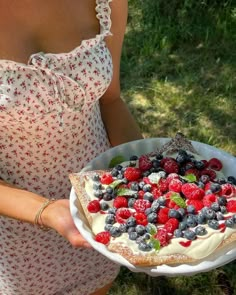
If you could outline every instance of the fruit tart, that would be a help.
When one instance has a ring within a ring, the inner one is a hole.
[[[87,221],[94,235],[94,240],[105,245],[109,251],[119,254],[132,264],[136,266],[156,266],[164,264],[172,265],[177,264],[198,262],[232,244],[236,239],[236,176],[224,176],[223,171],[223,164],[221,159],[213,157],[207,159],[197,153],[192,144],[179,132],[175,137],[158,149],[148,154],[133,155],[124,161],[114,164],[112,168],[74,173],[69,176],[74,189]]]

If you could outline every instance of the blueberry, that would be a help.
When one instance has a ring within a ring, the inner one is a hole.
[[[164,170],[160,170],[158,173],[159,177],[162,178],[166,178],[166,172]]]
[[[232,217],[235,224],[236,224],[236,215],[235,213]]]
[[[135,226],[131,227],[128,227],[127,231],[129,235],[131,232],[135,232]]]
[[[234,227],[235,222],[234,224],[234,218],[231,217],[227,219],[226,218],[225,223],[226,227],[230,227],[230,228]]]
[[[182,230],[178,229],[177,229],[175,230],[174,231],[174,235],[177,239],[178,238],[183,236],[183,234]]]
[[[166,202],[166,198],[164,196],[160,196],[157,200],[160,205],[161,206],[165,206]]]
[[[115,219],[115,215],[111,214],[107,214],[106,218],[105,219],[105,223],[110,224],[114,224],[116,220]]]
[[[110,230],[110,233],[112,237],[117,237],[121,236],[122,233],[119,227],[113,226],[112,226]]]
[[[201,226],[197,226],[195,229],[195,233],[200,236],[204,236],[203,235],[207,234],[207,231],[205,227]]]
[[[184,233],[184,237],[187,239],[192,241],[192,240],[196,239],[196,234],[193,230],[187,229]]]
[[[146,229],[147,233],[148,233],[152,235],[156,233],[157,231],[156,226],[151,223],[149,223],[146,225]]]
[[[186,213],[186,210],[183,208],[179,208],[176,210],[180,213],[182,220],[185,215]]]
[[[216,216],[216,212],[213,210],[209,208],[206,210],[206,218],[209,219],[214,219]]]
[[[219,203],[215,202],[212,203],[210,208],[216,212],[220,210],[220,206]]]
[[[128,235],[130,240],[135,240],[139,237],[138,236],[137,232],[133,231],[134,232],[130,232]]]
[[[123,223],[124,224],[120,224],[119,228],[122,233],[128,232],[127,231],[128,227],[127,224]]]
[[[120,173],[119,172],[118,170],[114,168],[114,170],[113,168],[111,172],[110,172],[113,177],[118,177],[116,176]]]
[[[208,226],[213,229],[217,230],[219,227],[219,222],[216,220],[209,220],[208,222]]]
[[[130,186],[130,189],[134,191],[138,191],[139,190],[139,186],[138,182],[132,182]]]
[[[128,206],[129,208],[133,208],[133,206],[136,200],[135,198],[129,198],[128,201]]]
[[[148,213],[147,218],[148,222],[152,223],[156,223],[157,221],[157,214],[153,212],[149,214]]]
[[[146,217],[147,216],[152,213],[153,213],[152,208],[147,208],[144,213],[145,213]]]
[[[115,216],[117,209],[114,207],[108,209],[108,214],[114,214]]]
[[[236,185],[236,178],[233,176],[229,176],[227,179],[228,182],[234,185]]]
[[[143,189],[144,192],[150,192],[152,188],[153,187],[149,184],[145,184],[142,189]]]
[[[220,212],[216,212],[216,218],[218,221],[223,220],[224,220],[224,215]]]
[[[196,220],[198,224],[205,224],[206,222],[206,215],[201,212],[198,212],[200,213],[196,215]]]
[[[100,204],[101,210],[105,211],[109,209],[109,204],[105,202],[101,202]]]
[[[94,192],[94,196],[97,198],[102,199],[103,197],[103,191],[101,190],[95,190]]]
[[[185,230],[187,227],[187,223],[185,219],[184,221],[180,222],[179,225],[179,229],[181,230]]]
[[[210,178],[208,175],[203,175],[200,177],[200,181],[205,184],[209,182]]]
[[[143,196],[143,199],[147,200],[151,202],[152,202],[154,198],[153,199],[153,194],[149,192],[145,192]]]
[[[129,217],[126,221],[126,223],[128,227],[132,227],[136,226],[136,219],[135,218],[131,216],[132,217]]]
[[[220,206],[225,206],[227,204],[227,200],[226,197],[222,196],[221,196],[219,197],[218,198],[218,202]]]
[[[115,166],[115,169],[119,171],[121,171],[123,168],[123,166],[119,164]]]
[[[227,212],[227,208],[224,206],[220,206],[220,211],[222,214],[226,214]]]
[[[100,181],[100,177],[99,174],[95,173],[94,175],[93,173],[92,180],[96,182]]]
[[[213,193],[218,193],[221,189],[221,185],[217,183],[212,183],[210,187],[210,189],[212,192]]]
[[[203,170],[201,169],[205,168],[205,165],[203,161],[199,160],[199,162],[197,159],[195,162],[194,160],[194,166],[199,170]]]
[[[143,251],[147,252],[152,250],[152,246],[151,245],[144,242],[140,242],[142,243],[139,243],[138,248],[142,251]]]
[[[104,193],[103,198],[104,201],[111,201],[113,199],[113,195],[112,195],[108,193]]]
[[[187,226],[192,227],[194,227],[198,224],[197,223],[196,219],[194,215],[188,215],[186,220],[187,224]]]
[[[168,217],[172,218],[181,219],[181,215],[178,211],[174,209],[170,209],[168,213]]]
[[[110,231],[111,227],[112,229],[112,224],[105,224],[104,229],[106,231]]]
[[[156,159],[152,160],[152,166],[155,168],[159,168],[160,166],[160,161]]]
[[[129,160],[132,161],[137,161],[138,160],[138,156],[137,155],[134,155],[130,156]]]
[[[144,181],[140,181],[138,184],[140,189],[142,190],[144,185],[145,185],[145,182]]]
[[[94,190],[101,190],[102,188],[102,184],[99,182],[95,181],[94,183],[93,181],[93,186],[92,186]]]
[[[106,189],[106,193],[111,194],[112,194],[114,190],[111,186],[107,186]]]
[[[162,160],[163,159],[163,155],[161,153],[157,153],[155,156],[156,159],[158,160]]]
[[[187,208],[187,212],[191,214],[194,214],[196,211],[195,207],[192,205],[188,205]]]
[[[139,234],[137,235],[144,235],[145,232],[146,234],[146,227],[142,225],[138,225],[135,227],[135,231]]]
[[[159,210],[160,206],[160,204],[158,200],[154,200],[151,206],[152,212],[155,212]]]

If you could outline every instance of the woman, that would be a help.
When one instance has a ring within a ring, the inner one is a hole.
[[[127,0],[52,0],[48,1],[36,0],[8,1],[0,0],[0,59],[0,176],[2,180],[0,186],[0,294],[5,295],[106,294],[120,268],[92,249],[77,230],[70,215],[68,198],[70,192],[69,173],[79,171],[84,165],[98,154],[112,146],[143,137],[120,97],[119,74],[120,57],[127,17]]]

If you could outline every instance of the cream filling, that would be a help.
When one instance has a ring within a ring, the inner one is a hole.
[[[199,236],[193,241],[192,241],[190,246],[184,247],[179,243],[189,241],[184,238],[172,238],[167,246],[163,247],[158,251],[154,250],[154,249],[148,252],[148,255],[157,255],[159,256],[175,254],[183,254],[194,259],[201,259],[208,256],[213,253],[216,248],[226,239],[236,232],[236,228],[231,228],[227,227],[224,232],[220,232],[220,230],[215,230],[210,228],[206,225],[201,225],[206,227],[208,233],[203,236]],[[146,252],[139,250],[136,242],[129,239],[127,233],[123,233],[120,237],[112,238],[112,243],[120,243],[130,248],[134,254],[139,255],[146,255]],[[106,214],[98,213],[100,212],[91,215],[93,220],[92,223],[92,230],[94,234],[104,231],[104,229]],[[93,182],[91,179],[86,183],[85,188],[90,200],[96,199],[93,194]],[[220,172],[217,172],[218,176],[224,176],[224,174]],[[126,167],[129,162],[125,162],[121,164]],[[196,159],[201,159],[201,157],[197,155],[194,155]],[[108,202],[108,204],[112,206],[112,201]]]

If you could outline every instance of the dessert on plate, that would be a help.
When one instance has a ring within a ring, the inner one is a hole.
[[[217,158],[206,159],[197,153],[192,144],[179,132],[175,137],[156,151],[138,156],[134,155],[124,161],[120,156],[112,160],[113,167],[103,170],[98,170],[74,173],[69,176],[87,221],[94,235],[94,240],[105,245],[109,251],[120,254],[132,264],[138,266],[155,266],[165,264],[177,264],[198,262],[236,242],[236,176],[224,176],[223,171],[223,163]],[[116,162],[117,159],[122,160],[121,164]]]

